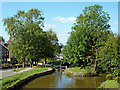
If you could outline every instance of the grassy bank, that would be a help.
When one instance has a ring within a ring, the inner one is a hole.
[[[75,67],[71,68],[67,68],[69,69],[65,70],[65,74],[68,75],[81,76],[92,76],[97,75],[93,68],[91,67],[82,68],[82,69],[79,67]]]
[[[19,74],[17,74],[13,76],[7,77],[1,80],[0,83],[2,83],[2,88],[6,88],[11,86],[15,84],[21,80],[33,75],[39,73],[43,72],[49,69],[47,68],[35,68],[33,69]]]
[[[118,84],[116,80],[108,80],[104,82],[101,84],[102,85],[97,88],[118,88]]]
[[[111,74],[107,74],[106,78],[107,80],[101,84],[98,88],[120,88],[120,83],[117,83],[120,81],[120,77],[118,76],[116,76],[112,73],[113,74],[109,73]]]

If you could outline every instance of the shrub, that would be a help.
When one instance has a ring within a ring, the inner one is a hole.
[[[11,65],[9,63],[5,63],[6,68],[7,67]]]
[[[66,75],[70,76],[71,74],[72,73],[68,70],[66,70],[64,71],[65,75]]]
[[[115,75],[112,73],[113,74],[108,74],[106,77],[107,80],[112,80]]]
[[[78,64],[77,63],[72,66],[73,67],[78,67]]]
[[[86,70],[88,75],[91,75],[91,71],[92,72],[89,66],[86,66],[85,69]]]
[[[115,80],[119,83],[120,83],[120,77],[118,75]]]

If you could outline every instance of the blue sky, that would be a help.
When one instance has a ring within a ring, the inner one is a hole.
[[[2,2],[2,19],[9,17],[11,17],[17,13],[19,11],[17,10],[22,10],[27,11],[31,9],[32,8],[36,8],[43,11],[43,12],[45,19],[45,24],[44,22],[45,27],[44,30],[50,30],[48,29],[53,28],[53,32],[54,31],[56,32],[60,43],[61,43],[65,44],[69,36],[68,32],[70,32],[74,22],[75,22],[76,17],[83,13],[82,10],[84,10],[85,6],[89,6],[91,5],[98,4],[102,6],[103,6],[103,10],[109,14],[111,18],[110,22],[109,22],[111,26],[111,30],[115,33],[119,32],[118,31],[118,3],[116,2]],[[9,36],[5,30],[3,25],[1,29],[0,27],[0,36],[3,36],[7,42],[8,38],[9,40]],[[1,21],[0,23],[1,25]]]

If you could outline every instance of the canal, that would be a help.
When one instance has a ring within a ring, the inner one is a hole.
[[[34,80],[27,84],[28,85],[23,86],[23,89],[28,88],[95,88],[99,86],[99,83],[101,83],[106,80],[105,77],[105,75],[101,75],[93,77],[69,77],[65,75],[64,76],[64,72],[55,72],[55,73],[48,75],[40,77]]]

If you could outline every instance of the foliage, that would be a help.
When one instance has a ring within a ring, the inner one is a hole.
[[[54,60],[53,65],[60,65],[61,61],[61,60],[57,61],[55,61]]]
[[[104,82],[103,82],[101,86],[97,87],[100,88],[118,88],[118,84],[116,80],[108,80]]]
[[[1,88],[6,88],[11,86],[14,85],[14,84],[19,82],[19,81],[24,79],[35,74],[43,72],[46,70],[49,70],[46,68],[34,68],[34,69],[27,71],[23,73],[18,74],[8,77],[6,77],[0,81],[1,83],[2,81],[2,85],[3,87]]]
[[[115,75],[113,74],[107,74],[106,79],[111,80],[112,80]]]
[[[67,62],[72,62],[79,66],[84,66],[90,75],[91,69],[87,66],[93,66],[94,68],[93,72],[94,71],[95,71],[99,72],[96,70],[100,69],[106,72],[107,73],[113,73],[115,76],[120,75],[120,55],[120,36],[116,34],[113,34],[110,30],[110,25],[108,24],[110,19],[109,14],[105,12],[102,10],[102,6],[98,5],[94,5],[94,6],[85,7],[85,10],[83,10],[83,14],[79,14],[81,15],[77,17],[76,22],[72,28],[72,33],[71,31],[70,36],[67,42],[67,44],[64,48],[62,53],[63,53],[65,60],[69,61]]]
[[[117,76],[115,80],[117,81],[119,87],[120,89],[120,76]]]
[[[79,67],[70,68],[66,70],[65,69],[65,74],[68,75],[72,75],[85,76],[92,76],[97,75],[95,71],[94,72],[94,68],[90,67],[86,66],[88,67],[83,68]]]
[[[47,31],[46,30],[46,35],[48,38],[48,39],[44,41],[45,46],[44,44],[43,47],[45,49],[44,53],[44,57],[49,58],[51,58],[55,56],[58,52],[59,51],[57,51],[59,46],[58,41],[58,39],[56,33],[51,30]]]
[[[115,36],[116,35],[112,34],[110,35],[109,36],[107,41],[105,41],[101,42],[105,44],[103,46],[99,48],[99,56],[98,54],[99,58],[98,60],[99,64],[98,62],[98,67],[100,67],[104,70],[106,70],[106,72],[111,72],[115,75],[118,75],[119,73],[120,68],[119,70],[119,68],[120,58],[118,58],[119,54],[118,53],[118,48],[119,46],[117,42],[118,42],[118,36],[117,35]]]
[[[75,63],[72,67],[77,67],[79,66]]]
[[[97,75],[96,72],[93,67],[89,66],[86,66],[85,69],[87,72],[87,74],[88,76]]]
[[[108,23],[110,18],[108,14],[102,10],[102,6],[98,5],[94,5],[94,6],[85,7],[85,10],[83,10],[83,14],[79,14],[81,15],[77,17],[76,22],[72,28],[73,30],[70,34],[70,38],[68,39],[67,44],[64,48],[63,53],[65,59],[69,62],[78,63],[78,66],[84,65],[85,66],[89,63],[88,57],[91,57],[92,62],[91,60],[90,62],[95,64],[98,57],[98,48],[103,45],[102,44],[101,41],[106,41],[107,37],[107,36],[110,32],[109,29],[110,25]],[[96,59],[95,61],[95,57]]]
[[[11,65],[9,63],[5,63],[6,68],[7,67]]]
[[[32,9],[27,12],[23,11],[18,11],[18,13],[12,17],[7,18],[2,21],[4,21],[4,25],[6,30],[10,36],[11,45],[10,43],[9,47],[10,49],[15,58],[17,58],[18,61],[24,60],[26,58],[24,57],[32,58],[33,56],[33,54],[30,54],[34,52],[35,48],[34,49],[35,41],[39,39],[36,39],[38,34],[41,34],[42,30],[44,17],[42,17],[42,12],[37,9]]]
[[[58,46],[58,40],[56,34],[56,33],[51,30],[47,31],[43,31],[44,25],[43,26],[44,21],[44,17],[43,16],[42,11],[41,11],[37,9],[32,9],[27,12],[23,11],[18,11],[18,13],[12,17],[7,18],[2,21],[4,21],[4,25],[6,30],[10,36],[11,45],[10,43],[9,48],[11,50],[12,54],[19,62],[24,62],[24,64],[26,60],[29,60],[31,63],[34,59],[35,62],[41,59],[42,58],[46,58],[55,56],[56,52],[57,54]]]
[[[1,36],[0,37],[0,41],[4,41],[5,43],[5,39]]]

